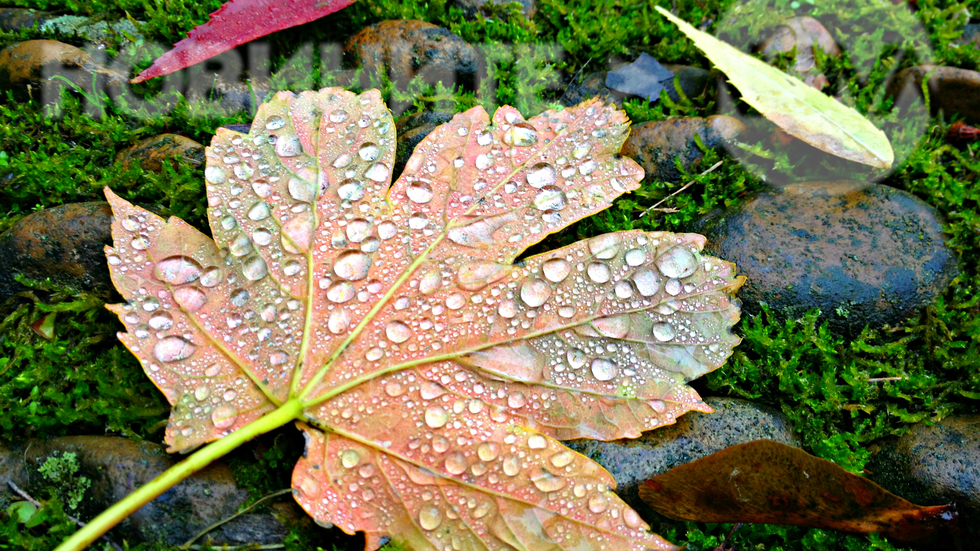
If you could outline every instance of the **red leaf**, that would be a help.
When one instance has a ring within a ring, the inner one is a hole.
[[[742,522],[792,525],[860,533],[880,532],[892,539],[903,542],[942,542],[956,536],[957,512],[953,506],[924,507],[913,504],[889,492],[863,477],[849,473],[832,462],[815,457],[797,448],[768,440],[758,440],[731,447],[693,462],[676,467],[647,481],[639,490],[640,497],[659,513],[677,520],[727,523]]]
[[[193,29],[186,38],[177,43],[173,49],[160,56],[154,63],[130,82],[137,83],[160,76],[166,75],[213,57],[240,45],[277,31],[310,22],[338,11],[352,4],[355,0],[293,0],[286,2],[279,0],[231,0],[212,13],[210,21]]]

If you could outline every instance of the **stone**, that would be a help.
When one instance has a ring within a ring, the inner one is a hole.
[[[779,190],[758,193],[733,210],[711,212],[691,229],[708,237],[707,253],[735,262],[747,280],[738,293],[743,305],[743,317],[758,314],[766,302],[779,320],[797,318],[812,308],[819,308],[835,335],[857,335],[867,324],[873,328],[904,322],[918,307],[931,303],[946,287],[957,272],[956,259],[946,245],[939,213],[911,194],[886,186],[844,180],[791,184]]]
[[[869,448],[871,455],[865,469],[868,478],[895,494],[916,504],[928,506],[955,503],[960,516],[959,522],[964,549],[980,549],[980,414],[949,417],[931,426],[921,423],[914,425],[909,432],[900,437],[890,437],[872,444]]]
[[[46,500],[48,483],[36,470],[48,458],[70,452],[76,452],[80,467],[76,477],[86,476],[91,482],[80,503],[77,513],[81,518],[90,518],[143,485],[179,461],[180,457],[167,454],[163,446],[144,441],[135,442],[125,438],[102,436],[68,436],[49,440],[33,439],[18,446],[0,447],[0,494],[8,493],[7,479],[34,496]],[[223,461],[216,461],[133,513],[111,532],[109,536],[132,543],[160,541],[170,545],[181,544],[210,526],[235,514],[249,496],[248,492],[236,485],[230,468]],[[220,526],[203,537],[200,543],[210,538],[213,545],[280,544],[296,523],[311,524],[310,518],[287,496],[273,507],[256,509]]]
[[[115,156],[115,161],[123,164],[124,168],[128,168],[134,164],[148,171],[159,173],[163,171],[163,163],[169,159],[182,158],[194,167],[201,167],[205,161],[204,146],[195,141],[183,136],[168,133],[147,138],[120,152]]]
[[[707,118],[689,117],[649,122],[633,126],[629,136],[622,149],[621,153],[634,159],[645,169],[647,182],[663,181],[670,182],[680,182],[683,176],[675,164],[675,158],[680,158],[682,166],[689,172],[698,171],[703,154],[695,141],[695,134],[699,135],[703,144],[708,148],[714,149],[723,147],[726,143],[734,139],[745,130],[744,124],[732,116],[716,115]]]
[[[968,124],[980,124],[980,72],[952,67],[929,65],[920,65],[904,69],[898,73],[887,83],[886,94],[894,97],[894,105],[905,111],[917,99],[922,99],[922,82],[930,74],[927,86],[932,114],[942,111],[947,120],[959,114]]]
[[[789,18],[784,25],[777,27],[772,36],[762,43],[759,50],[771,59],[782,53],[788,53],[796,50],[793,69],[804,78],[805,83],[819,90],[823,89],[829,82],[823,74],[811,74],[811,70],[815,69],[816,65],[814,51],[814,43],[822,50],[825,55],[836,57],[841,55],[841,50],[825,27],[817,19],[807,16]]]
[[[598,462],[612,475],[617,484],[616,493],[652,525],[669,521],[655,512],[639,498],[638,489],[643,482],[674,467],[696,460],[731,446],[760,439],[768,439],[800,448],[802,442],[792,430],[790,422],[783,414],[770,407],[735,398],[707,397],[704,401],[716,411],[711,414],[692,412],[680,417],[676,424],[645,433],[639,439],[625,439],[607,442],[584,440],[565,442],[572,448]]]
[[[521,11],[527,19],[531,19],[537,12],[538,8],[538,4],[536,0],[450,0],[449,5],[457,7],[463,11],[465,17],[469,19],[474,17],[479,12],[484,15],[491,15],[494,8],[516,2],[521,5]]]
[[[709,70],[684,65],[672,64],[664,64],[664,67],[674,73],[680,87],[685,96],[690,99],[698,97],[705,93],[710,83],[714,81]],[[669,83],[666,88],[669,97],[674,101],[680,101],[680,96],[672,83]]]
[[[578,78],[573,78],[567,85],[564,93],[559,101],[566,106],[572,106],[594,97],[598,97],[606,103],[613,104],[620,108],[624,99],[630,97],[623,93],[609,88],[605,85],[607,72],[593,72]],[[705,93],[709,84],[714,81],[709,71],[684,65],[672,64],[663,64],[663,66],[674,74],[684,95],[689,98],[695,98]],[[680,97],[672,81],[665,84],[665,88],[672,101],[680,101]]]
[[[454,113],[442,112],[426,112],[416,115],[401,118],[396,122],[397,142],[396,154],[393,171],[393,182],[401,175],[407,161],[411,156],[416,146],[430,133],[438,126],[452,119]]]
[[[62,205],[37,211],[21,219],[0,236],[0,256],[4,261],[4,269],[0,271],[0,305],[25,288],[13,278],[20,273],[32,280],[50,280],[57,284],[75,289],[107,293],[112,288],[103,247],[111,243],[111,209],[106,202],[87,202]]]
[[[22,29],[40,28],[45,23],[54,17],[52,13],[32,9],[6,7],[0,9],[0,30],[10,32],[16,32]]]
[[[31,40],[10,45],[0,52],[0,90],[11,90],[19,100],[34,97],[45,103],[58,102],[60,90],[66,83],[49,80],[52,75],[62,75],[81,89],[91,90],[93,74],[117,85],[127,82],[126,77],[99,64],[89,54],[74,46],[51,40]]]
[[[447,88],[456,83],[469,90],[475,90],[478,66],[476,50],[460,37],[443,28],[418,20],[388,20],[366,27],[348,40],[343,52],[346,64],[363,67],[369,74],[376,73],[383,68],[400,89],[404,89],[412,78],[419,76],[427,85],[441,81]]]

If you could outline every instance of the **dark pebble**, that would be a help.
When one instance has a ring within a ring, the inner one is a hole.
[[[938,213],[913,195],[893,188],[850,181],[800,183],[749,197],[739,208],[711,213],[692,228],[708,237],[707,252],[736,263],[740,273],[748,277],[739,294],[745,315],[758,314],[764,301],[779,319],[797,318],[812,308],[819,308],[834,333],[847,335],[859,333],[866,324],[874,328],[903,322],[919,307],[930,303],[943,291],[957,272],[956,259],[946,246]]]
[[[634,159],[645,169],[647,182],[662,181],[679,183],[684,177],[675,164],[675,158],[680,157],[682,166],[689,172],[698,171],[703,154],[695,141],[695,134],[699,135],[704,145],[712,149],[723,147],[725,143],[735,139],[745,128],[744,124],[732,117],[721,115],[717,115],[706,118],[692,117],[647,122],[632,127],[630,134],[622,149],[621,153]]]
[[[12,91],[17,99],[35,98],[45,103],[58,102],[60,95],[60,90],[66,83],[49,79],[54,75],[62,75],[81,89],[91,90],[93,74],[116,86],[126,82],[125,76],[99,65],[92,57],[77,47],[53,40],[31,40],[10,45],[0,52],[0,89]]]
[[[805,83],[817,89],[822,89],[829,83],[823,73],[809,74],[816,66],[813,47],[815,43],[827,56],[836,57],[841,54],[841,50],[825,27],[817,20],[808,16],[788,18],[785,25],[778,26],[773,34],[759,47],[760,51],[771,58],[779,54],[796,51],[793,69],[804,79]]]
[[[30,29],[35,27],[39,27],[52,18],[52,14],[42,11],[24,8],[0,8],[0,30],[10,32],[16,32],[22,29]]]
[[[947,120],[958,113],[969,124],[980,124],[980,72],[952,67],[928,65],[922,65],[904,69],[895,75],[888,83],[885,93],[895,98],[894,104],[902,109],[906,109],[916,99],[922,99],[922,83],[928,73],[933,73],[928,81],[930,104],[933,114],[943,111]]]
[[[560,102],[566,106],[573,106],[593,97],[598,97],[607,103],[622,107],[623,99],[639,96],[628,96],[621,92],[609,88],[605,85],[607,72],[593,72],[572,79],[568,84]],[[665,64],[662,66],[673,72],[685,96],[691,99],[702,95],[713,80],[709,71],[684,65],[670,64]],[[680,97],[672,81],[664,83],[669,97],[674,101],[679,101]]]
[[[182,158],[192,165],[199,167],[205,163],[204,146],[197,142],[186,137],[174,134],[163,134],[145,139],[124,150],[117,153],[115,160],[123,164],[126,168],[134,164],[140,166],[145,170],[158,173],[163,171],[163,163],[169,159]]]

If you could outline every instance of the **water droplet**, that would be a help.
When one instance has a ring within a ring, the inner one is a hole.
[[[574,348],[567,351],[566,357],[572,369],[578,369],[584,366],[588,359],[588,357],[582,349]]]
[[[632,278],[637,290],[642,296],[647,297],[651,296],[657,293],[660,289],[659,276],[652,270],[648,269],[644,269],[637,272]]]
[[[328,328],[332,334],[339,334],[347,330],[351,320],[350,315],[346,309],[338,308],[332,311],[328,319]],[[370,357],[370,350],[368,354]]]
[[[173,291],[174,301],[186,310],[190,312],[195,312],[201,309],[204,305],[206,301],[206,296],[204,292],[195,287],[179,287]]]
[[[208,398],[210,394],[210,387],[202,384],[197,386],[194,391],[194,396],[197,401],[202,401]]]
[[[288,252],[295,254],[306,252],[308,250],[313,239],[313,216],[308,212],[303,212],[293,218],[284,224],[281,229],[281,240],[284,249]]]
[[[115,255],[109,255],[107,258],[109,265],[116,266],[122,263],[122,262],[121,258]]]
[[[165,312],[158,313],[149,319],[149,326],[155,330],[160,331],[165,331],[170,329],[173,325],[173,319],[169,313]]]
[[[335,282],[328,290],[327,295],[328,300],[335,303],[343,303],[353,298],[355,295],[356,290],[354,284],[346,281]]]
[[[276,141],[275,148],[276,153],[281,157],[293,157],[298,155],[303,152],[303,148],[298,136],[284,136],[286,137],[281,137]]]
[[[546,281],[539,278],[533,278],[527,280],[522,284],[520,292],[521,299],[530,307],[535,308],[543,305],[551,295],[551,285]]]
[[[162,281],[175,285],[182,285],[197,280],[201,275],[201,266],[194,260],[188,257],[182,256],[172,256],[162,260],[156,264],[155,271],[156,277]]]
[[[466,471],[468,464],[466,456],[459,452],[454,452],[445,459],[444,465],[447,472],[453,475],[459,475]]]
[[[500,302],[497,310],[499,315],[503,317],[508,319],[512,318],[516,315],[518,311],[518,307],[515,301],[507,299]]]
[[[274,352],[269,355],[269,363],[274,366],[277,365],[281,365],[287,362],[289,358],[288,354],[285,352],[280,350]]]
[[[416,203],[423,204],[428,203],[433,198],[434,194],[431,186],[423,182],[412,182],[409,186],[406,192],[410,200]]]
[[[224,230],[229,231],[233,229],[237,226],[237,220],[233,216],[229,215],[222,218],[220,222],[221,226]]]
[[[698,261],[694,254],[686,248],[681,246],[677,246],[672,248],[657,258],[655,262],[658,268],[663,275],[669,278],[682,278],[687,277],[695,273],[698,267]]]
[[[549,164],[541,162],[535,165],[526,173],[526,180],[532,187],[539,188],[555,184],[557,180],[557,174],[554,168]]]
[[[462,293],[455,293],[446,298],[446,307],[452,310],[457,310],[463,307],[466,302],[465,298]]]
[[[136,337],[141,339],[149,336],[149,327],[145,324],[140,324],[134,328],[134,334]]]
[[[213,364],[204,370],[207,377],[215,377],[220,374],[221,370],[221,366],[218,364]]]
[[[405,323],[396,320],[388,323],[385,328],[385,334],[388,339],[394,343],[402,343],[409,339],[412,335],[412,331]]]
[[[197,347],[190,342],[180,337],[172,336],[168,336],[157,342],[152,353],[156,359],[162,362],[173,362],[182,360],[188,358],[195,352]]]
[[[337,191],[338,195],[342,200],[349,201],[356,201],[362,199],[365,194],[364,186],[360,183],[354,180],[347,180],[338,187]]]
[[[517,475],[520,471],[520,460],[517,456],[513,455],[509,455],[502,460],[502,466],[504,473],[508,476],[513,476]]]
[[[606,337],[619,339],[627,336],[631,324],[629,316],[625,315],[614,316],[599,318],[594,320],[593,324],[596,330],[602,335]]]
[[[609,359],[603,358],[596,358],[591,363],[591,370],[594,377],[600,381],[609,381],[616,377],[619,371],[617,365]]]
[[[617,255],[622,239],[619,234],[605,234],[589,240],[588,244],[590,252],[598,259],[607,260],[614,258]]]
[[[602,284],[609,281],[611,277],[611,270],[605,263],[599,262],[593,262],[588,266],[587,271],[589,277],[594,283]]]
[[[614,289],[615,294],[617,298],[625,300],[631,298],[633,294],[633,288],[629,281],[621,280],[615,284]]]
[[[314,186],[311,182],[295,177],[291,177],[288,182],[287,186],[289,193],[295,200],[307,203],[312,203],[316,196],[316,191]]]
[[[205,177],[208,182],[212,184],[219,185],[224,183],[226,178],[225,173],[223,169],[217,166],[208,166],[205,170]]]
[[[565,208],[568,202],[566,194],[555,186],[546,186],[535,196],[533,204],[538,210],[545,211],[559,211]]]
[[[524,147],[534,145],[538,140],[538,134],[534,127],[528,123],[517,123],[512,127],[507,136],[509,139],[508,143],[512,143],[514,145]]]
[[[489,514],[492,509],[492,505],[488,502],[482,502],[476,507],[472,513],[473,518],[480,519],[484,517]]]
[[[266,219],[272,214],[269,205],[264,202],[258,202],[252,206],[247,215],[250,220],[259,221]]]
[[[540,471],[531,476],[532,483],[542,492],[552,492],[560,490],[565,487],[566,483],[565,478],[556,476],[546,471]]]
[[[272,192],[272,186],[268,182],[262,181],[254,181],[251,186],[256,195],[264,199],[270,196]]]
[[[675,330],[672,324],[665,322],[654,324],[652,332],[655,338],[661,342],[666,342],[672,340],[676,334]]]
[[[340,453],[340,457],[341,463],[344,468],[351,469],[357,466],[360,462],[361,458],[358,452],[354,450],[345,450]]]
[[[569,450],[565,450],[567,451],[562,451],[555,454],[550,458],[550,462],[557,468],[563,468],[567,466],[573,462],[575,458],[575,453]]]
[[[629,266],[634,267],[639,266],[646,262],[646,254],[645,250],[641,249],[631,249],[626,253],[625,258],[626,262]]]
[[[219,284],[222,280],[223,274],[220,268],[216,267],[211,267],[204,271],[200,278],[200,284],[207,288],[212,288]]]
[[[368,220],[364,219],[356,219],[349,222],[346,229],[346,235],[350,242],[356,243],[360,243],[370,236],[372,224]]]
[[[135,232],[139,229],[140,225],[139,221],[133,216],[128,216],[122,220],[121,224],[126,231],[131,231]]]
[[[224,392],[222,396],[223,400],[227,402],[230,402],[237,398],[237,393],[235,390],[229,389]]]
[[[491,442],[484,442],[479,445],[477,449],[478,458],[485,462],[490,462],[497,458],[499,454],[499,445]]]
[[[596,162],[590,159],[590,160],[583,162],[578,168],[580,174],[584,175],[588,175],[595,171],[598,166]]]
[[[233,305],[241,307],[245,305],[250,299],[250,295],[248,291],[244,289],[239,289],[230,293],[230,299]]]
[[[136,250],[145,250],[149,247],[150,243],[149,238],[144,235],[139,235],[132,240],[131,243],[132,248]]]
[[[333,164],[333,168],[343,168],[349,165],[353,159],[349,153],[343,153],[336,158]]]
[[[302,268],[302,264],[296,260],[288,260],[283,266],[283,273],[288,276],[294,275],[300,272]]]
[[[154,297],[149,297],[143,302],[142,307],[145,311],[150,312],[157,310],[160,306],[159,300]]]
[[[440,454],[445,452],[449,449],[450,445],[449,440],[442,436],[438,435],[432,438],[432,445],[433,451]]]
[[[252,249],[252,244],[247,235],[242,234],[233,240],[229,246],[229,251],[233,256],[240,257],[247,255]]]
[[[276,116],[272,116],[267,119],[266,124],[266,129],[271,130],[277,130],[285,126],[286,122],[282,117]]]
[[[590,496],[588,500],[588,506],[589,510],[596,514],[600,514],[606,510],[608,506],[608,499],[602,493],[597,493]]]
[[[406,389],[404,385],[397,381],[389,381],[385,386],[385,393],[392,397],[396,397],[400,396],[404,393]]]
[[[426,408],[424,415],[426,425],[433,429],[442,427],[449,421],[449,414],[442,406],[436,405],[431,405]]]
[[[243,273],[248,280],[255,281],[261,279],[268,274],[268,269],[265,260],[261,257],[255,256],[245,262],[243,266]]]
[[[364,279],[368,274],[372,262],[370,256],[362,252],[356,251],[346,251],[338,256],[333,268],[336,275],[342,278],[353,281]]]
[[[380,149],[376,144],[368,142],[361,145],[358,151],[360,158],[366,161],[373,161],[377,160],[380,155]]]
[[[368,361],[376,361],[383,356],[383,350],[378,347],[373,347],[366,352],[365,356]]]
[[[679,280],[675,279],[669,279],[665,285],[665,291],[672,296],[676,296],[682,291],[683,287]]]
[[[421,506],[419,513],[419,524],[422,529],[429,531],[434,530],[439,527],[442,521],[442,514],[436,506],[430,503],[426,503]]]
[[[516,391],[509,394],[507,398],[508,407],[516,409],[524,406],[527,402],[526,396],[522,393]]]
[[[641,529],[645,524],[639,515],[632,508],[625,507],[622,514],[624,523],[631,529]]]
[[[229,404],[222,404],[213,410],[212,415],[212,422],[217,429],[225,429],[234,425],[238,416],[237,410]]]
[[[527,442],[530,449],[543,449],[547,447],[547,441],[544,436],[540,435],[533,435],[529,437]]]
[[[369,478],[375,474],[375,467],[370,464],[365,464],[358,469],[358,475],[362,478],[366,479]]]
[[[390,174],[390,169],[385,163],[375,163],[364,173],[364,177],[376,182],[385,182],[388,178]]]

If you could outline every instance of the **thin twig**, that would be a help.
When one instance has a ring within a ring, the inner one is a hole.
[[[664,202],[685,190],[696,182],[696,178],[687,183],[682,187],[647,209],[640,215],[641,217],[646,215],[651,211],[657,210],[656,211],[669,213],[673,212],[677,212],[677,209],[669,208],[658,209],[657,207]],[[723,161],[719,161],[699,175],[702,176],[712,172],[724,163]]]
[[[875,382],[894,381],[905,380],[907,377],[883,377],[879,378],[868,378],[868,383]]]
[[[180,546],[181,549],[192,549],[200,547],[191,545],[196,541],[207,533],[228,522],[246,513],[255,508],[264,502],[269,500],[286,494],[292,492],[291,488],[274,492],[261,498],[245,509],[217,522],[208,527]],[[259,549],[272,549],[280,547],[259,547]]]
[[[587,66],[592,59],[587,59],[583,66],[572,76],[571,82],[574,83],[578,77]],[[560,104],[564,100],[567,95],[568,87],[569,86],[565,86],[565,91],[558,101]]]
[[[230,551],[239,550],[265,550],[284,549],[286,545],[282,544],[255,545],[251,544],[244,544],[239,546],[229,547],[221,547],[222,550]],[[198,550],[205,548],[203,545],[194,545],[187,547],[187,549]],[[208,547],[209,549],[213,549],[213,547]]]
[[[42,504],[16,485],[11,479],[6,482],[13,491],[39,509],[43,507]],[[101,539],[105,540],[115,551],[122,551],[122,548],[107,536],[103,535]],[[86,523],[66,513],[67,518],[80,527],[84,527]]]

